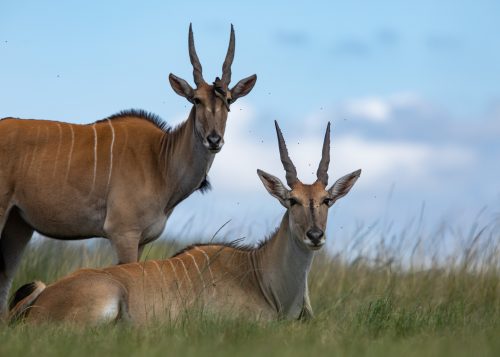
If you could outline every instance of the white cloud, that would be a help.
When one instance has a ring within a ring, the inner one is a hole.
[[[491,202],[484,199],[498,193],[498,185],[492,186],[491,180],[471,191],[467,189],[473,181],[479,182],[483,178],[478,168],[484,167],[485,162],[480,150],[462,137],[450,137],[454,140],[428,139],[411,135],[414,128],[409,124],[396,121],[401,116],[417,111],[423,115],[423,119],[434,115],[433,106],[411,94],[397,94],[386,98],[392,111],[401,109],[403,113],[394,113],[384,131],[398,122],[404,130],[386,140],[370,134],[372,129],[362,131],[363,125],[355,126],[356,131],[339,129],[337,124],[332,132],[330,175],[330,185],[339,177],[360,168],[364,171],[353,193],[332,211],[330,225],[338,228],[351,226],[355,222],[375,222],[385,215],[390,221],[404,224],[415,216],[422,202],[426,202],[427,215],[437,219],[451,207],[467,207],[473,210],[479,202]],[[232,237],[252,237],[262,238],[282,218],[283,208],[267,194],[256,174],[258,167],[278,177],[285,183],[285,174],[281,163],[272,121],[267,117],[260,124],[256,119],[265,117],[245,101],[238,101],[232,108],[227,125],[224,148],[217,156],[209,173],[214,189],[209,195],[198,195],[183,202],[175,211],[169,224],[172,231],[188,226],[194,217],[202,228],[191,233],[196,236],[212,235],[223,223],[230,219],[230,224],[223,230]],[[280,121],[291,157],[297,167],[299,178],[306,183],[313,183],[320,156],[323,137],[328,116],[323,112],[316,112],[293,124],[284,120]]]
[[[396,111],[403,109],[409,109],[419,111],[423,111],[428,109],[429,105],[417,95],[413,93],[406,93],[398,93],[385,97],[375,96],[371,96],[351,99],[346,101],[340,105],[339,112],[341,116],[349,118],[365,120],[380,123],[388,122],[393,116]]]
[[[464,147],[416,142],[396,141],[389,142],[365,138],[357,135],[336,135],[332,133],[332,140],[330,173],[331,181],[359,168],[363,170],[362,178],[357,186],[368,188],[374,187],[382,181],[391,182],[424,183],[436,180],[437,170],[455,170],[467,167],[475,158],[474,153]],[[231,122],[227,124],[226,145],[216,159],[210,173],[213,180],[218,186],[230,191],[243,190],[248,191],[261,190],[260,182],[257,178],[256,169],[259,168],[284,179],[284,172],[280,160],[276,141],[262,143],[257,136],[250,133],[251,124],[255,117],[255,110],[244,102],[240,104],[241,109],[231,113]],[[324,131],[300,132],[300,137],[286,134],[286,127],[282,127],[291,157],[297,168],[300,179],[311,184],[316,178],[316,171],[320,156]],[[268,130],[273,130],[270,124]]]
[[[352,100],[347,101],[344,105],[344,114],[348,116],[352,116],[357,118],[361,118],[372,121],[377,122],[384,122],[388,120],[391,112],[391,106],[386,102],[378,98],[368,97],[369,98],[364,98]]]

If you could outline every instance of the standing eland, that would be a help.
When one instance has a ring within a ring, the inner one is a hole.
[[[45,120],[4,118],[0,122],[0,316],[5,315],[8,293],[23,251],[34,231],[53,238],[69,240],[102,237],[110,240],[116,252],[119,264],[137,262],[145,244],[158,238],[175,206],[198,189],[207,188],[206,177],[216,153],[221,150],[229,108],[234,101],[250,93],[256,81],[256,75],[245,78],[229,89],[235,46],[234,30],[232,24],[228,50],[222,68],[222,78],[216,78],[211,86],[202,77],[202,68],[195,50],[192,28],[190,24],[188,44],[196,88],[192,87],[184,80],[170,73],[169,80],[173,90],[193,104],[188,119],[173,130],[156,116],[140,110],[124,111],[91,124],[81,125]]]
[[[314,252],[324,245],[328,210],[336,200],[346,195],[360,176],[360,169],[337,180],[334,185],[327,189],[328,179],[330,123],[328,125],[323,145],[322,157],[317,172],[317,181],[311,185],[304,184],[298,179],[295,167],[289,157],[281,131],[276,123],[281,160],[286,171],[286,178],[291,191],[277,178],[260,170],[256,171],[265,187],[287,210],[278,229],[263,243],[257,248],[253,248],[214,244],[190,246],[167,260],[154,260],[110,267],[103,269],[82,269],[46,287],[42,282],[36,281],[20,288],[12,299],[10,314],[11,321],[24,319],[28,322],[59,321],[93,325],[122,319],[139,325],[156,319],[176,318],[181,312],[199,307],[206,311],[229,313],[233,316],[240,315],[256,319],[307,319],[313,316],[308,289],[308,274],[313,260]]]

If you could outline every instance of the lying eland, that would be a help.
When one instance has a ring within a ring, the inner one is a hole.
[[[12,300],[10,315],[12,321],[24,318],[27,322],[60,321],[94,325],[99,323],[124,320],[139,324],[158,319],[175,318],[183,311],[200,307],[206,311],[231,313],[232,316],[241,314],[256,319],[270,319],[283,318],[292,319],[313,317],[309,297],[307,279],[315,251],[324,246],[328,209],[340,198],[347,194],[360,175],[360,169],[337,180],[334,185],[327,189],[329,157],[329,124],[324,139],[322,158],[317,171],[317,181],[310,186],[299,181],[294,165],[290,159],[280,129],[276,123],[281,158],[290,190],[277,178],[260,170],[256,171],[265,187],[287,210],[278,229],[263,243],[257,248],[246,248],[229,245],[211,244],[190,246],[167,260],[154,260],[110,267],[103,269],[82,269],[46,287],[42,282],[35,282],[20,288]]]
[[[175,206],[196,190],[205,187],[206,177],[215,155],[223,147],[226,121],[231,103],[251,92],[256,80],[256,75],[245,78],[229,89],[235,46],[235,37],[232,25],[228,50],[222,68],[222,78],[216,78],[212,85],[205,82],[202,75],[202,68],[195,49],[191,24],[189,30],[189,52],[196,88],[192,88],[186,81],[170,73],[169,79],[173,90],[193,104],[188,119],[172,130],[156,116],[139,110],[125,111],[91,124],[79,125],[46,120],[33,120],[4,118],[0,122],[0,317],[5,313],[8,292],[23,251],[34,231],[53,238],[65,240],[102,237],[110,240],[116,252],[119,263],[129,263],[137,261],[145,244],[158,238]]]

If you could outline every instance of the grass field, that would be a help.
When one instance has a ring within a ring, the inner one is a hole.
[[[465,236],[455,232],[462,248],[444,259],[438,259],[430,243],[425,251],[418,253],[417,245],[422,245],[421,239],[409,234],[404,239],[415,242],[412,254],[430,257],[430,263],[404,254],[411,248],[402,243],[396,250],[393,243],[384,243],[388,239],[381,239],[370,256],[337,255],[317,254],[310,277],[311,298],[316,317],[311,322],[284,321],[269,323],[257,323],[196,314],[189,314],[175,323],[156,324],[142,329],[120,324],[84,330],[77,330],[62,326],[31,327],[22,324],[12,327],[0,329],[0,356],[85,356],[94,355],[117,356],[159,356],[194,355],[240,356],[271,355],[297,356],[308,355],[372,356],[500,356],[500,296],[499,247],[500,231],[497,225],[491,225],[483,231],[474,225]],[[81,266],[104,266],[111,262],[111,253],[107,244],[97,244],[94,248],[48,240],[43,244],[30,247],[26,253],[14,286],[36,279],[50,282]],[[177,248],[164,242],[157,242],[143,254],[149,258],[167,257]]]

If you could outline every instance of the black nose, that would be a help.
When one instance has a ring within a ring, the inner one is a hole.
[[[218,146],[220,143],[222,138],[221,137],[221,136],[215,133],[211,133],[211,134],[207,136],[207,140],[210,145],[214,147]]]
[[[321,238],[323,237],[324,233],[321,229],[315,227],[309,230],[308,230],[306,234],[313,244],[317,245],[320,241]]]

